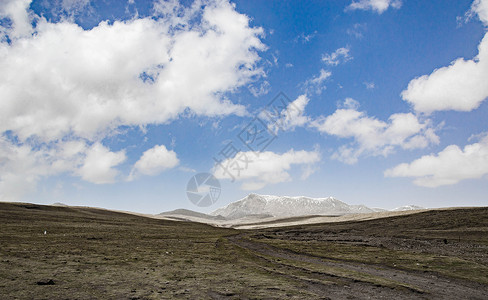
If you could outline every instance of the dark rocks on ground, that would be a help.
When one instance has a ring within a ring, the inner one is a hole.
[[[50,279],[43,279],[38,281],[37,280],[37,285],[55,285],[55,284],[54,280]]]

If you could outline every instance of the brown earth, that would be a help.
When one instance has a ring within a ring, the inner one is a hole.
[[[0,299],[286,299],[487,299],[488,289],[488,208],[472,208],[429,211],[371,220],[315,224],[252,230],[236,230],[189,222],[175,222],[98,209],[0,203]]]

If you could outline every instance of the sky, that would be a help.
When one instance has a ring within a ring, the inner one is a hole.
[[[488,0],[430,1],[396,0],[294,1],[236,1],[214,0],[198,1],[86,0],[0,0],[0,201],[17,201],[50,204],[57,202],[147,213],[156,213],[181,208],[209,212],[252,193],[286,196],[333,197],[348,203],[390,209],[404,205],[434,207],[488,206]],[[187,198],[187,185],[196,174],[211,173],[221,185],[220,196],[208,207],[197,206]]]

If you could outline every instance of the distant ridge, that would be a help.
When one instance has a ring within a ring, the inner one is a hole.
[[[167,217],[183,218],[187,217],[194,218],[198,218],[210,220],[225,220],[225,218],[221,216],[214,216],[202,213],[201,213],[186,209],[177,209],[172,211],[162,212],[156,216]]]
[[[218,209],[211,213],[212,216],[221,216],[227,219],[237,219],[253,215],[267,215],[275,217],[286,218],[299,216],[316,215],[331,215],[329,216],[359,213],[371,213],[376,211],[363,205],[349,205],[333,197],[319,198],[311,198],[302,196],[296,197],[277,196],[267,195],[250,194],[244,198]]]
[[[57,203],[53,203],[52,206],[67,207],[69,206],[65,204],[60,202],[55,202]]]

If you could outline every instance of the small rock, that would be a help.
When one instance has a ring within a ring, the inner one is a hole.
[[[55,282],[51,279],[45,279],[37,281],[37,285],[55,285]]]

